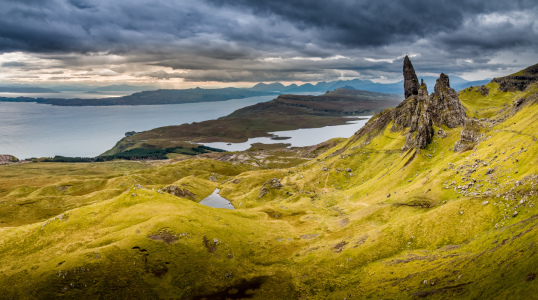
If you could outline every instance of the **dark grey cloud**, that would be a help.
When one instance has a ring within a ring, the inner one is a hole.
[[[479,1],[470,0],[435,1],[419,0],[397,1],[387,0],[363,1],[334,0],[330,1],[291,0],[208,0],[221,7],[234,7],[247,9],[257,16],[264,17],[276,15],[288,21],[305,30],[309,30],[313,28],[323,34],[317,37],[327,42],[352,47],[377,46],[391,44],[395,42],[406,41],[411,42],[417,39],[434,36],[438,33],[452,33],[459,34],[466,21],[478,15],[497,13],[503,15],[511,12],[532,11],[535,17],[537,5],[535,1],[523,0],[506,1],[502,0]],[[490,46],[499,47],[504,45],[509,48],[512,44],[505,44],[503,39],[504,29],[495,27],[490,29],[501,29],[498,38],[490,36]],[[526,41],[532,34],[532,30],[512,36],[512,40]],[[509,22],[505,22],[506,27],[513,26]],[[458,36],[454,36],[455,41],[459,41]]]
[[[84,68],[90,64],[114,66],[88,71],[86,75],[103,76],[114,76],[130,72],[135,76],[161,79],[182,78],[189,81],[258,81],[291,80],[307,81],[328,80],[345,76],[362,76],[368,78],[401,76],[401,56],[407,54],[418,55],[413,61],[417,68],[427,73],[449,72],[460,73],[476,70],[496,70],[512,66],[516,57],[522,66],[534,57],[538,60],[536,51],[538,44],[538,8],[535,0],[462,0],[442,1],[420,0],[395,1],[391,0],[329,0],[174,0],[168,1],[132,0],[0,0],[0,53],[13,52],[26,52],[53,61],[55,68]],[[126,67],[133,64],[175,69],[186,71],[174,72],[167,70],[134,72]],[[2,67],[16,67],[17,62],[3,62]],[[113,61],[112,56],[121,57],[121,62]],[[521,59],[520,53],[525,53],[528,59]]]

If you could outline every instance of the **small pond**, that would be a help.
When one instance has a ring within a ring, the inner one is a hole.
[[[216,208],[235,209],[231,202],[225,198],[219,195],[220,189],[217,188],[213,193],[199,202],[201,204],[207,206]]]

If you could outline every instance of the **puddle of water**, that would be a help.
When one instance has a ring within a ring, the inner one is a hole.
[[[231,202],[225,198],[219,195],[220,189],[217,188],[213,193],[199,202],[199,204],[200,204],[211,207],[218,208],[231,209],[235,209]]]

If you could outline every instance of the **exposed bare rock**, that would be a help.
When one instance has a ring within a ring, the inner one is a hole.
[[[489,95],[490,88],[485,86],[486,85],[481,85],[483,86],[478,87],[478,89],[483,96],[485,96]]]
[[[411,119],[409,126],[409,130],[403,150],[414,148],[421,149],[426,147],[430,143],[433,138],[434,133],[432,119],[432,113],[431,102],[429,98],[426,84],[422,82],[417,96],[411,96],[416,98],[416,104],[415,111]]]
[[[444,126],[451,128],[465,125],[465,121],[467,117],[465,110],[459,99],[456,91],[450,87],[449,77],[442,73],[437,81],[432,94],[428,96],[427,86],[422,80],[419,87],[418,81],[412,65],[407,55],[404,60],[403,74],[405,79],[404,86],[406,99],[402,102],[394,109],[387,110],[377,114],[359,131],[355,135],[354,140],[368,134],[369,138],[376,135],[381,131],[393,120],[391,131],[402,131],[409,127],[405,144],[402,150],[406,150],[412,148],[423,149],[431,142],[435,133],[433,127],[434,125],[439,127]],[[442,131],[443,136],[447,135]]]
[[[414,97],[410,97],[405,100],[396,107],[393,112],[391,116],[394,121],[394,123],[391,129],[392,132],[400,131],[410,126],[413,117],[416,111],[418,104],[419,100],[415,95]]]
[[[409,56],[405,56],[403,68],[404,82],[404,92],[406,100],[409,96],[418,94],[419,84],[415,71],[411,62],[408,57]]]
[[[456,152],[461,152],[473,149],[484,137],[484,135],[481,131],[481,126],[479,120],[471,119],[467,119],[464,127],[460,134],[460,140],[455,143],[454,150]]]
[[[358,131],[353,135],[353,140],[356,140],[363,136],[367,135],[369,140],[374,137],[393,120],[393,112],[395,109],[390,108],[378,113],[377,113]],[[400,107],[401,104],[397,106]]]
[[[491,81],[498,83],[500,87],[498,88],[502,91],[522,91],[526,89],[530,85],[533,83],[538,82],[538,64],[529,67],[525,69],[520,72],[507,76],[499,78],[495,78]]]
[[[434,88],[434,94],[432,94],[431,99],[432,115],[433,123],[438,126],[445,125],[450,128],[462,126],[465,124],[466,114],[465,109],[459,100],[457,92],[449,86],[449,78],[445,73],[441,73],[439,78],[436,80],[436,84]]]
[[[258,196],[258,198],[260,198],[264,196],[270,192],[269,188],[265,187],[262,187]]]
[[[168,186],[162,189],[163,191],[175,196],[185,198],[189,198],[193,200],[194,200],[194,194],[188,190],[186,189],[182,189],[175,185],[170,185],[172,186]]]
[[[276,178],[273,178],[263,184],[263,186],[267,186],[271,188],[274,188],[279,189],[283,186],[280,182],[280,179]]]
[[[439,131],[438,129],[437,133],[440,137],[445,138],[448,136],[448,133],[443,130],[444,129],[439,128]]]
[[[260,198],[264,196],[270,192],[270,189],[279,189],[283,186],[278,178],[273,178],[264,183],[260,191],[258,198]]]

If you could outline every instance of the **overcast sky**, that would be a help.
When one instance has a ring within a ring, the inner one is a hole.
[[[257,82],[311,82],[358,78],[384,82],[394,82],[402,79],[402,62],[405,55],[410,56],[419,76],[437,75],[441,72],[474,80],[506,75],[538,62],[538,5],[536,0],[456,0],[446,1],[424,0],[319,0],[33,0],[0,0],[0,82],[52,83],[65,84],[81,82],[159,84],[167,87],[218,86],[250,86]]]

